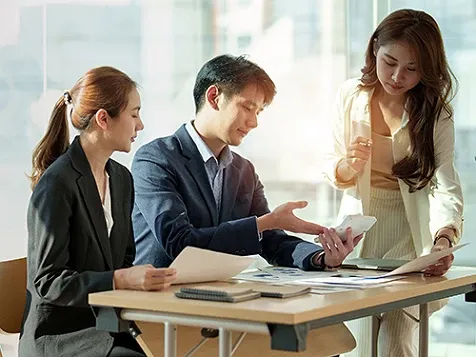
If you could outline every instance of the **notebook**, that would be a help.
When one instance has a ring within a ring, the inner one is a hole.
[[[309,287],[295,286],[291,287],[289,286],[285,286],[262,285],[253,287],[253,291],[260,292],[262,297],[281,298],[288,298],[302,295],[307,294],[311,292],[311,288]]]
[[[190,293],[179,291],[175,292],[175,296],[179,298],[187,299],[202,300],[209,301],[226,302],[233,303],[245,301],[255,299],[261,297],[261,294],[258,292],[251,292],[232,296],[228,295],[221,295],[206,293]]]
[[[237,302],[249,300],[261,297],[280,298],[288,298],[307,294],[311,292],[311,288],[304,286],[280,286],[266,285],[253,285],[252,287],[230,286],[219,286],[203,285],[188,287],[181,287],[180,291],[176,292],[175,296],[179,298],[214,301],[231,302]]]
[[[186,287],[182,287],[180,292],[194,294],[205,294],[217,296],[235,296],[252,293],[254,291],[250,288],[244,288],[237,286],[226,286],[222,287],[206,285],[198,285],[200,286]]]

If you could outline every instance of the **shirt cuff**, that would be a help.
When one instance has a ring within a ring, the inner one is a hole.
[[[310,263],[313,268],[325,271],[334,271],[338,270],[341,266],[341,265],[334,267],[330,267],[325,264],[324,259],[325,251],[321,251],[316,253],[311,257]],[[314,258],[319,261],[319,264],[317,265],[314,264]]]
[[[314,264],[314,259],[321,259],[325,252],[324,251],[320,251],[318,252],[317,252],[312,256],[310,260],[310,264],[313,268],[318,269],[323,269],[323,265],[321,264],[317,264],[319,265]]]
[[[358,176],[358,171],[347,165],[347,169],[352,176],[349,180],[345,181],[343,181],[339,180],[338,175],[338,171],[339,165],[346,159],[340,159],[335,168],[334,175],[335,173],[335,181],[337,186],[343,187],[347,187],[355,185],[357,174]]]
[[[259,217],[255,216],[256,224],[256,228],[258,240],[260,243],[263,238],[263,233],[259,231],[258,226],[258,221],[257,223],[258,218]]]

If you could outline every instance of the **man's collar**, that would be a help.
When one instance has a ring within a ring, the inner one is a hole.
[[[211,157],[215,157],[213,153],[208,146],[200,136],[194,127],[192,123],[192,120],[185,125],[185,128],[189,134],[192,140],[195,144],[202,157],[203,161],[203,162],[207,162]]]
[[[200,136],[196,130],[193,125],[193,121],[189,121],[191,122],[186,123],[185,128],[189,134],[192,140],[195,144],[202,157],[204,163],[208,161],[210,158],[214,158],[217,163],[224,168],[232,162],[233,158],[231,151],[227,144],[220,154],[219,160],[215,156],[211,150],[205,142]]]

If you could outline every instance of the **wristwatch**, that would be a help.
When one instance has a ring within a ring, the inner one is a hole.
[[[450,248],[454,246],[454,242],[453,241],[450,237],[449,235],[445,234],[439,234],[435,237],[434,241],[434,245],[436,245],[436,244],[439,240],[443,238],[449,241]]]
[[[335,270],[341,267],[341,265],[334,267],[328,266],[325,262],[325,252],[322,252],[318,258],[319,258],[319,263],[318,267],[323,270],[327,270],[327,271],[331,270]]]

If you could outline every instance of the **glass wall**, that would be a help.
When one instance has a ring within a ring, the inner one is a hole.
[[[271,208],[290,200],[307,199],[311,204],[297,215],[326,225],[334,222],[341,194],[331,189],[321,176],[322,149],[330,144],[329,127],[335,93],[344,79],[359,76],[368,39],[376,23],[391,10],[406,7],[423,9],[433,15],[441,26],[450,63],[460,83],[460,91],[454,102],[455,109],[457,166],[463,182],[466,215],[464,241],[475,241],[470,232],[476,231],[476,223],[470,218],[476,215],[476,104],[475,73],[476,52],[476,2],[471,0],[378,0],[41,0],[0,0],[0,176],[0,226],[0,259],[17,257],[26,254],[26,209],[30,193],[28,179],[32,149],[45,130],[53,104],[83,72],[94,66],[111,65],[122,69],[140,83],[143,103],[142,115],[146,128],[139,136],[134,149],[156,137],[173,133],[179,125],[194,117],[192,90],[195,74],[205,61],[220,53],[245,54],[265,68],[277,84],[278,94],[273,104],[261,114],[258,127],[237,151],[252,160],[264,184]],[[470,348],[476,344],[476,305],[465,304],[461,298],[454,298],[448,306],[432,317],[432,353],[458,348]],[[476,266],[476,243],[457,253],[456,264]],[[116,159],[130,166],[132,153],[116,155]]]
[[[476,229],[476,171],[475,157],[476,153],[476,97],[476,72],[474,68],[476,61],[476,2],[471,0],[446,1],[442,0],[391,0],[390,5],[391,10],[406,8],[414,8],[428,12],[436,19],[442,32],[449,63],[459,82],[459,91],[453,103],[455,111],[455,145],[456,167],[460,175],[463,191],[465,216],[463,238],[464,242],[474,242],[454,255],[456,265],[476,266],[476,240],[473,233]],[[443,356],[471,356],[476,355],[476,304],[464,303],[464,297],[460,296],[450,299],[449,305],[431,317],[432,339],[432,351],[438,351]]]

